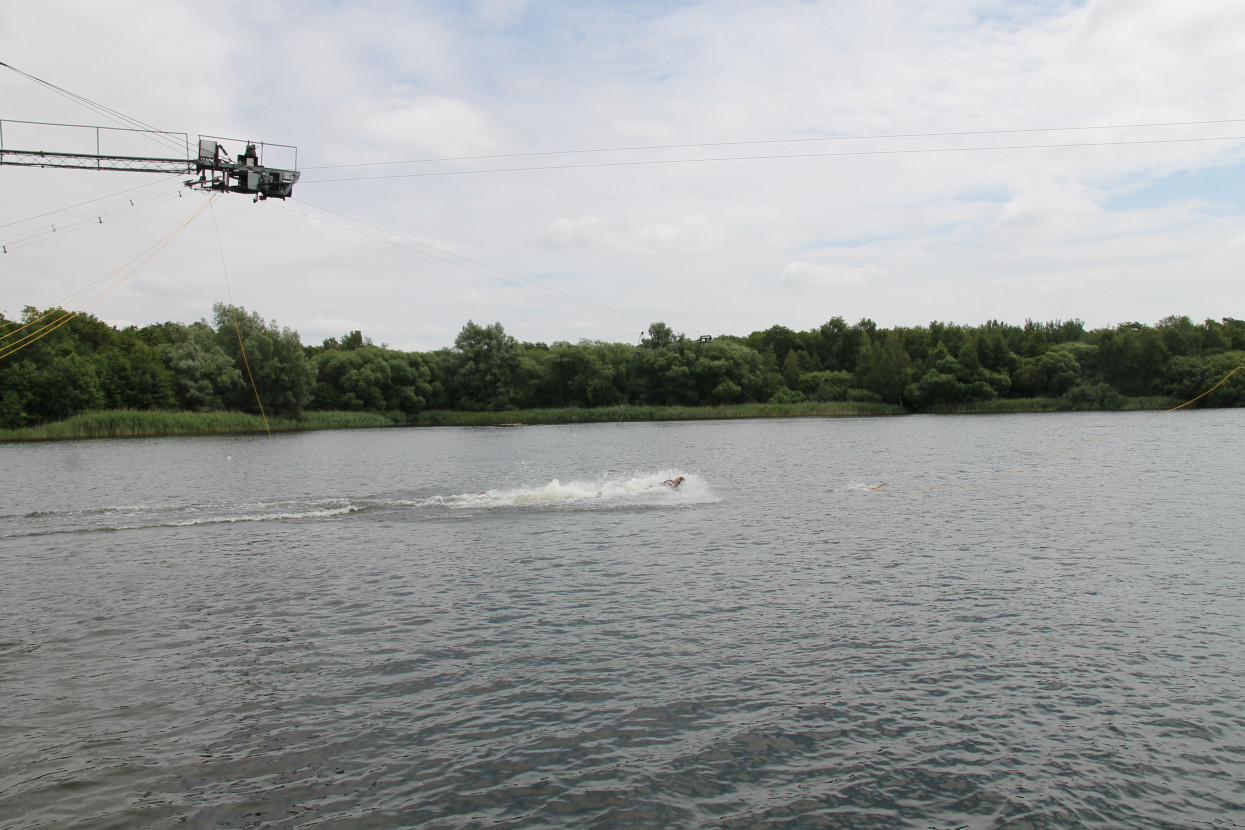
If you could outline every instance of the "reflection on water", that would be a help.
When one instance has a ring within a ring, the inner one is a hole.
[[[1241,412],[1180,413],[1101,441],[993,488],[910,494],[869,489],[990,479],[1123,422],[1115,414],[372,431],[282,436],[276,443],[287,478],[262,440],[222,438],[6,446],[0,540],[0,825],[302,827],[825,827],[860,828],[1229,827],[1245,825],[1245,720],[1241,530]],[[660,482],[685,475],[677,491]]]

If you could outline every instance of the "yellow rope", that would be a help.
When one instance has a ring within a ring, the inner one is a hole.
[[[57,308],[50,310],[21,328],[9,333],[6,337],[53,316],[60,311],[64,316],[28,334],[24,337],[4,347],[4,351],[0,352],[0,358],[6,357],[29,345],[63,325],[78,315],[77,311],[67,312],[62,309]]]
[[[236,307],[233,300],[223,247],[213,208],[211,215],[216,235],[229,303],[230,312],[244,365],[256,400],[265,429],[269,444],[275,460],[287,477],[293,480],[298,480],[286,468],[280,457],[275,444],[253,373],[250,366],[237,318]]]
[[[21,326],[0,336],[0,341],[6,340],[27,329],[51,318],[56,319],[16,340],[0,346],[0,359],[9,356],[44,337],[96,304],[144,267],[194,221],[211,203],[220,194],[214,194],[207,202],[201,205],[163,237],[144,251],[113,271],[64,298],[53,308]],[[94,295],[82,301],[76,309],[69,311],[59,307],[65,300],[80,296],[110,281],[114,281]],[[55,318],[58,313],[65,316]]]
[[[59,312],[66,313],[63,307],[71,301],[119,274],[126,268],[139,260],[147,251],[151,251],[159,241],[144,251],[102,277],[58,300],[46,311],[27,323],[0,336],[0,341],[7,339],[30,327],[38,324]]]
[[[1245,364],[1234,368],[1216,384],[1205,392],[1177,406],[1151,414],[1084,440],[1032,464],[1027,465],[1007,474],[984,482],[916,488],[888,488],[885,482],[869,489],[876,491],[899,492],[927,492],[940,490],[978,488],[996,484],[1047,463],[1093,441],[1132,427],[1143,422],[1184,408],[1207,396],[1225,384],[1234,374],[1245,369]]]

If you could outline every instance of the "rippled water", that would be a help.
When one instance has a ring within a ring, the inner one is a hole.
[[[1220,828],[1245,826],[1244,411],[1173,412],[1092,442],[997,484],[971,488],[1138,418],[1116,413],[360,431],[295,435],[0,445],[0,827],[467,827]],[[679,473],[688,480],[675,492],[660,483]]]

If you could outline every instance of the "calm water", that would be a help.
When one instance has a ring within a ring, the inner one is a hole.
[[[988,481],[1139,417],[1117,413],[362,431],[293,435],[0,445],[0,827],[527,828],[553,827],[1132,828],[1245,827],[1245,411],[1175,412],[1108,436],[990,487],[907,491]],[[678,473],[688,480],[674,493],[659,482]]]

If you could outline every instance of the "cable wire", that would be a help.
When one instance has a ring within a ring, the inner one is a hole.
[[[273,456],[288,478],[298,480],[285,467],[277,451],[270,427],[249,361],[237,317],[237,311],[232,295],[222,240],[214,212],[212,207],[211,214],[229,301],[230,312],[245,369],[253,391]],[[218,194],[214,194],[209,204],[215,199]]]
[[[82,214],[19,233],[4,240],[0,245],[0,251],[7,254],[13,250],[100,224],[104,224],[105,220],[111,220],[161,204],[182,198],[183,192],[179,185],[177,189],[153,193],[127,200],[126,203]]]
[[[468,170],[439,171],[302,180],[300,186],[327,183],[444,176],[574,169],[599,168],[769,160],[867,156],[903,155],[1091,147],[1101,147],[1245,140],[1245,134],[1233,136],[1081,142],[980,146],[970,147],[885,149],[760,155],[574,163],[554,165],[539,165]]]
[[[680,144],[561,150],[393,161],[370,162],[304,167],[303,171],[408,164],[419,164],[596,153],[630,152],[718,147],[750,146],[826,142],[998,135],[1099,130],[1111,130],[1185,126],[1201,126],[1242,123],[1245,119],[1222,119],[1218,120],[1174,122],[1161,122],[1117,125],[1006,129],[988,130],[845,136],[827,136],[784,139],[750,140]]]
[[[122,195],[133,191],[151,187],[158,184],[167,184],[167,182],[156,181],[129,188],[110,194],[81,202],[33,216],[0,224],[0,228],[8,227],[32,221],[96,202]]]
[[[631,325],[638,323],[648,326],[650,322],[636,315],[594,302],[494,267],[454,254],[383,228],[307,202],[301,202],[309,206],[436,252],[446,256],[438,256],[320,217],[293,208],[282,202],[282,207],[292,212],[425,257],[519,288],[596,313],[611,317]],[[453,257],[471,265],[465,265],[444,257]]]
[[[134,127],[147,134],[149,138],[167,147],[174,147],[184,153],[185,147],[176,147],[176,142],[167,139],[163,132],[152,126],[75,93],[32,75],[0,61],[0,67],[7,68],[20,75],[116,123]]]
[[[125,282],[153,259],[204,211],[219,194],[213,194],[207,202],[201,205],[158,241],[122,266],[84,288],[70,294],[70,298],[83,295],[97,288],[97,293],[82,301],[72,312],[56,306],[36,318],[13,330],[0,335],[0,343],[33,326],[50,321],[19,339],[0,346],[0,360],[30,345],[59,328],[97,303]]]

